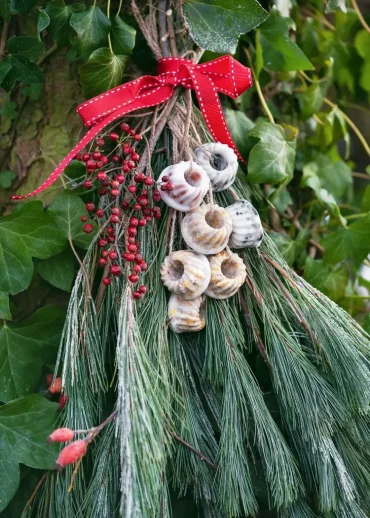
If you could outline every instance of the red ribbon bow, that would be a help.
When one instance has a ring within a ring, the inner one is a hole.
[[[42,185],[32,192],[24,196],[14,196],[13,199],[20,199],[36,195],[52,185],[72,160],[102,129],[115,120],[129,113],[142,108],[152,107],[168,100],[173,94],[175,87],[180,86],[195,90],[201,111],[210,132],[215,141],[226,144],[234,150],[240,159],[244,161],[236,147],[233,141],[225,121],[218,93],[221,92],[233,98],[237,97],[252,85],[251,72],[249,68],[245,67],[230,56],[227,55],[199,65],[185,58],[164,58],[158,62],[158,76],[144,76],[112,89],[85,102],[78,107],[77,111],[83,120],[85,126],[91,128],[75,147],[68,154]]]

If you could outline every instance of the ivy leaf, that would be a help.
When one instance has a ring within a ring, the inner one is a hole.
[[[370,252],[370,212],[363,217],[361,217],[354,223],[345,228],[340,229],[323,239],[322,244],[325,248],[324,259],[327,264],[335,264],[347,258],[352,259],[357,262],[360,262],[367,257]]]
[[[5,59],[1,60],[0,61],[0,84],[1,84],[10,70],[11,70],[12,66],[9,60]]]
[[[44,259],[62,251],[65,246],[65,239],[50,216],[45,212],[41,201],[33,201],[25,204],[18,210],[0,220],[0,269],[2,273],[0,280],[0,289],[13,295],[26,289],[31,282],[33,271],[32,257]]]
[[[247,154],[248,150],[246,144],[246,132],[253,128],[254,124],[242,111],[226,108],[224,112],[225,118],[229,129],[233,139],[238,149],[242,155]]]
[[[247,146],[250,151],[248,161],[248,181],[252,183],[268,183],[275,184],[282,183],[293,176],[295,156],[297,129],[290,127],[283,128],[282,126],[265,121],[259,120],[256,124],[247,134]]]
[[[260,41],[263,51],[263,59],[265,67],[270,70],[285,72],[300,70],[313,70],[314,66],[312,64],[303,52],[289,37],[289,31],[293,24],[292,19],[282,17],[276,9],[272,9],[269,18],[259,27],[260,37]]]
[[[22,94],[29,97],[31,100],[36,101],[40,99],[42,87],[43,85],[40,83],[37,83],[29,85],[23,87],[22,90]]]
[[[308,176],[315,175],[319,179],[320,185],[332,194],[337,199],[343,198],[348,192],[353,183],[351,169],[342,161],[332,162],[327,155],[319,154],[315,160],[307,164],[303,169],[304,175]]]
[[[26,84],[30,84],[39,83],[43,82],[43,74],[41,68],[35,63],[29,60],[21,54],[11,55],[10,54],[9,59],[12,66],[12,72],[14,72],[14,79]]]
[[[57,405],[38,395],[34,394],[29,396],[9,403],[0,408],[0,477],[2,482],[0,488],[0,511],[4,509],[14,495],[20,483],[20,474],[19,463],[35,468],[42,469],[53,469],[58,449],[57,445],[47,445],[46,438],[53,430],[57,417]]]
[[[75,259],[71,250],[66,250],[61,253],[45,260],[37,262],[37,271],[41,277],[55,287],[64,291],[70,292],[71,290],[75,272]]]
[[[14,14],[27,14],[38,2],[38,0],[11,0],[10,3],[11,13]]]
[[[40,10],[39,13],[37,21],[37,36],[39,41],[41,41],[41,32],[47,28],[49,26],[50,22],[50,18],[48,14],[43,10]]]
[[[319,83],[315,83],[311,85],[302,93],[298,97],[301,109],[301,115],[303,120],[306,120],[319,111],[321,107],[329,85],[329,81],[323,81]]]
[[[119,85],[122,81],[123,74],[127,60],[127,56],[121,55],[117,56],[108,48],[100,48],[93,52],[90,56],[87,63],[83,64],[79,70],[83,85],[85,97],[92,97]]]
[[[346,0],[329,0],[326,6],[325,11],[327,13],[329,13],[333,11],[338,8],[340,8],[345,14],[347,11]]]
[[[52,0],[54,1],[48,2],[44,10],[39,12],[46,14],[50,20],[47,28],[49,34],[59,46],[64,46],[68,44],[71,33],[70,19],[73,13],[72,8],[65,4],[64,0]]]
[[[362,213],[369,212],[370,210],[370,185],[368,185],[365,190],[362,198],[361,205],[361,211]]]
[[[285,234],[277,233],[273,232],[268,234],[272,239],[282,255],[289,266],[292,266],[305,249],[307,245],[310,238],[310,232],[306,230],[301,230],[298,234],[294,240],[289,236]]]
[[[44,45],[36,38],[25,36],[13,36],[8,39],[6,47],[10,55],[21,56],[25,57],[29,60],[34,61],[41,55],[44,49]]]
[[[12,318],[9,306],[9,294],[5,292],[0,290],[0,319],[7,320],[12,320]]]
[[[55,360],[64,321],[64,314],[58,307],[44,307],[25,320],[14,324],[7,324],[2,327],[0,333],[0,363],[1,367],[0,388],[0,401],[8,402],[14,399],[28,395],[33,391],[40,377],[42,364],[51,363]]]
[[[239,35],[247,33],[260,24],[268,17],[268,13],[264,10],[257,0],[245,0],[241,2],[238,0],[185,0],[183,7],[183,11],[185,19],[189,27],[189,31],[192,38],[200,47],[219,53],[235,53]]]
[[[119,55],[130,55],[135,45],[136,34],[136,30],[132,27],[123,21],[121,17],[117,16],[111,20],[111,41],[112,47],[114,54]]]
[[[304,272],[304,279],[316,288],[329,297],[335,302],[337,302],[344,298],[346,287],[348,283],[350,273],[348,268],[344,265],[340,266],[335,269],[331,269],[328,265],[321,260],[315,260],[311,257],[307,257]]]
[[[70,239],[78,246],[82,248],[87,249],[90,243],[94,233],[88,234],[84,233],[82,229],[82,224],[80,219],[82,215],[87,215],[85,204],[77,194],[68,190],[63,190],[52,202],[47,212],[52,217],[59,229],[59,233],[69,240]]]
[[[99,7],[93,6],[82,12],[73,13],[70,20],[70,24],[79,36],[73,42],[74,49],[78,51],[83,59],[87,59],[94,50],[107,45],[107,40],[111,25],[110,21],[101,10]]]

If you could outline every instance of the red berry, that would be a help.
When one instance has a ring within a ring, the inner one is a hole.
[[[108,227],[107,230],[108,235],[112,235],[115,234],[115,229],[112,227]]]
[[[107,250],[103,250],[101,254],[103,256],[101,257],[107,258],[109,254],[109,251]]]
[[[117,189],[112,189],[110,192],[111,197],[118,197],[119,195],[119,190]]]
[[[162,184],[160,188],[162,192],[163,191],[166,191],[167,189],[167,184]],[[154,200],[154,197],[153,198]]]
[[[82,157],[83,161],[87,162],[90,158],[90,155],[88,153],[84,153]]]
[[[105,172],[101,171],[97,173],[97,179],[100,181],[105,181],[107,178],[107,176]]]
[[[134,253],[138,252],[137,251],[137,246],[134,244],[129,244],[127,248],[129,252]]]
[[[96,144],[100,147],[104,146],[105,144],[105,142],[103,138],[97,138],[96,140]]]
[[[101,162],[103,162],[103,165],[106,165],[108,162],[109,161],[107,156],[103,155],[101,157]]]
[[[145,216],[145,220],[148,222],[152,220],[150,219],[152,219],[150,215],[146,215],[148,216]]]
[[[99,265],[100,267],[104,267],[106,266],[108,262],[107,259],[103,258],[100,258],[99,261]]]
[[[119,162],[120,159],[118,155],[114,155],[112,158],[112,161],[115,162]]]
[[[144,261],[143,260],[140,264],[141,270],[144,272],[148,270],[148,266],[146,262]]]
[[[121,274],[121,267],[118,265],[112,265],[110,268],[110,272],[114,275],[116,276]]]
[[[117,175],[115,178],[115,179],[119,184],[123,184],[125,180],[125,176],[123,175]]]
[[[137,187],[133,185],[131,185],[128,187],[128,191],[133,194],[135,194],[137,191]]]
[[[109,258],[112,260],[113,260],[117,259],[118,255],[119,254],[115,251],[111,251],[109,254]]]
[[[139,134],[136,134],[134,138],[135,141],[140,141],[142,138],[143,137]]]
[[[62,388],[62,381],[60,377],[57,377],[54,381],[49,387],[48,390],[50,394],[58,394],[61,392]]]
[[[99,209],[96,211],[96,215],[99,219],[100,218],[104,217],[104,211],[103,209]]]
[[[98,194],[102,195],[106,195],[107,191],[107,190],[106,188],[102,188],[98,190]]]
[[[125,259],[130,262],[133,262],[135,258],[134,254],[126,252],[121,256]]]
[[[140,292],[136,291],[134,291],[133,294],[133,298],[137,300],[139,300],[141,297],[142,296]]]
[[[139,278],[137,274],[130,274],[128,278],[130,282],[135,283],[137,282]]]
[[[135,262],[139,264],[143,261],[143,259],[141,255],[142,254],[137,253],[135,256]]]
[[[126,123],[121,123],[120,126],[121,130],[125,132],[130,130],[130,128],[128,124]]]
[[[148,205],[148,201],[145,197],[144,199],[140,199],[139,203],[141,207],[147,207]]]
[[[160,194],[156,195],[158,194],[153,194],[152,198],[154,202],[157,202],[161,200],[161,198]]]
[[[91,188],[93,184],[91,180],[85,180],[84,185],[84,186],[86,189],[90,189]]]
[[[100,239],[98,243],[100,247],[104,248],[107,244],[107,240],[105,239]]]
[[[73,439],[75,434],[76,433],[72,430],[68,428],[59,428],[55,430],[48,436],[47,442],[48,440],[48,443],[57,442],[67,442]]]
[[[85,206],[88,212],[92,212],[95,211],[95,205],[92,203],[87,203]]]
[[[139,221],[137,218],[133,217],[131,218],[130,219],[130,224],[131,226],[135,226],[136,227],[138,225]]]
[[[166,175],[162,177],[161,181],[164,183],[168,182],[169,180],[169,176]]]
[[[139,226],[143,227],[146,226],[147,222],[145,219],[140,219],[138,223],[139,225]]]
[[[51,384],[53,380],[54,376],[54,374],[53,373],[49,373],[51,374],[46,375],[46,385],[48,388]]]
[[[64,407],[66,404],[68,400],[68,395],[66,394],[61,394],[58,401],[59,405],[58,406],[58,410],[61,411]]]
[[[132,160],[137,162],[138,160],[139,162],[140,157],[141,156],[137,153],[133,153],[131,156]]]
[[[145,285],[141,285],[138,290],[141,294],[145,294],[147,291],[147,287]]]
[[[106,179],[102,182],[102,186],[104,187],[108,187],[110,185],[110,181],[108,177],[107,179]]]
[[[87,220],[87,216],[81,216],[80,220],[83,222],[86,222]]]
[[[86,163],[87,168],[92,169],[94,169],[96,167],[96,163],[95,161],[90,159]]]
[[[80,161],[82,160],[82,155],[83,154],[79,153],[75,155],[74,159]]]
[[[93,230],[93,225],[88,223],[83,226],[83,231],[86,233],[91,233]]]
[[[130,128],[129,132],[128,132],[130,136],[135,136],[136,132],[135,134],[135,130],[131,129]]]
[[[68,445],[64,448],[63,448],[58,457],[56,463],[59,470],[66,466],[74,463],[82,457],[86,452],[87,446],[87,442],[81,439],[73,442]]]
[[[130,170],[131,169],[135,168],[136,165],[134,161],[133,160],[129,160],[128,162],[128,166]]]
[[[135,236],[137,233],[137,229],[134,227],[129,227],[128,230],[128,235],[131,236]]]
[[[115,241],[115,236],[108,236],[107,240],[108,240],[109,243],[114,243]]]
[[[153,185],[154,182],[152,178],[148,177],[147,177],[144,182],[145,184],[145,185],[149,186]]]
[[[107,277],[104,277],[102,281],[105,286],[107,286],[111,284],[111,279]]]
[[[146,190],[142,190],[141,194],[139,195],[143,198],[148,198],[149,192]]]
[[[117,207],[113,207],[111,210],[111,214],[115,215],[119,215],[120,213],[120,209]]]
[[[174,186],[174,184],[170,182],[167,182],[166,186],[166,190],[169,191],[173,190]]]
[[[140,265],[136,264],[133,268],[133,269],[135,273],[139,273],[141,272],[141,268]]]
[[[117,180],[113,180],[111,183],[111,186],[114,188],[119,188],[120,185],[118,181]]]
[[[124,200],[121,204],[122,209],[124,210],[128,210],[130,207],[129,202],[125,201]]]
[[[112,131],[109,135],[109,138],[113,141],[117,141],[119,139],[119,135],[117,133],[113,132]]]
[[[94,159],[97,160],[101,157],[101,153],[99,151],[95,151],[92,156],[93,156]]]
[[[106,164],[101,160],[100,160],[96,162],[96,168],[101,168]]]
[[[112,215],[110,218],[110,220],[111,222],[116,224],[120,222],[120,217],[117,215]]]
[[[130,244],[136,243],[135,242],[135,238],[131,236],[127,238],[127,242]]]
[[[141,205],[139,203],[135,203],[137,204],[134,204],[133,209],[135,211],[141,210]]]
[[[122,167],[122,170],[127,173],[128,171],[129,173],[130,169],[128,165],[126,164],[125,163]]]

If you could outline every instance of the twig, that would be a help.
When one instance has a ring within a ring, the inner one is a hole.
[[[167,35],[166,12],[166,0],[159,0],[159,24],[160,44],[162,49],[162,53],[164,57],[169,57],[171,53],[170,54],[170,49],[169,44],[167,40]]]
[[[328,105],[333,108],[337,108],[341,113],[344,119],[347,123],[352,129],[359,139],[368,155],[370,155],[370,148],[366,141],[365,137],[363,135],[359,129],[349,117],[335,104],[327,98],[324,98],[324,102]]]
[[[27,506],[26,507],[30,508],[35,498],[38,491],[45,480],[47,476],[47,471],[46,474],[45,472],[36,486],[31,496],[27,502]]]
[[[185,154],[190,155],[189,148],[189,132],[192,116],[192,101],[191,92],[189,89],[185,91],[186,108],[187,107],[186,117],[184,129],[183,139],[180,151],[180,160],[183,160],[185,158]]]
[[[166,11],[167,21],[167,25],[171,54],[174,58],[178,56],[178,52],[177,50],[175,34],[173,22],[173,18],[172,17],[173,13],[172,9],[170,9]]]
[[[48,57],[58,49],[58,47],[57,43],[55,43],[36,61],[37,65],[38,65],[42,64]]]
[[[157,60],[161,59],[162,55],[161,50],[157,43],[152,36],[153,31],[149,30],[136,4],[135,0],[131,0],[131,6],[132,12],[142,32],[156,59]]]
[[[247,48],[243,47],[245,53],[247,57],[252,73],[255,87],[262,106],[266,114],[266,115],[271,123],[275,123],[275,121],[273,116],[269,108],[268,107],[262,92],[262,90],[259,83],[258,78],[255,72],[250,54]]]
[[[282,266],[277,263],[271,258],[266,254],[263,252],[261,252],[261,256],[276,269],[294,286],[297,290],[302,291],[302,287],[297,284],[292,278],[284,269]]]
[[[5,52],[7,39],[9,27],[9,22],[5,21],[4,20],[3,28],[0,41],[0,59],[1,59],[5,56]]]
[[[92,297],[90,287],[90,283],[88,274],[86,270],[85,266],[78,255],[78,254],[74,246],[72,241],[71,236],[68,236],[68,240],[71,248],[84,274],[86,282],[87,292],[89,298],[91,299]]]
[[[169,432],[172,437],[173,437],[179,442],[188,448],[199,457],[200,457],[201,460],[206,462],[210,467],[216,471],[218,470],[218,467],[200,452],[175,433],[173,432]]]
[[[354,9],[358,16],[359,20],[361,24],[368,33],[370,33],[370,28],[368,24],[366,22],[362,14],[356,1],[357,0],[351,0],[352,5]]]
[[[363,179],[370,181],[370,175],[365,173],[356,172],[352,172],[352,176],[355,177]]]

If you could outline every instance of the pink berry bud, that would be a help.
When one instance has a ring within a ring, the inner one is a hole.
[[[62,388],[62,381],[60,377],[57,377],[54,382],[49,386],[48,390],[50,394],[58,394],[61,392]]]
[[[71,441],[74,437],[74,431],[68,428],[58,428],[53,432],[49,435],[48,440],[49,443],[56,442],[66,442]]]
[[[59,470],[66,466],[74,463],[82,457],[86,452],[87,447],[87,443],[83,440],[76,440],[63,448],[59,455],[56,463]]]

